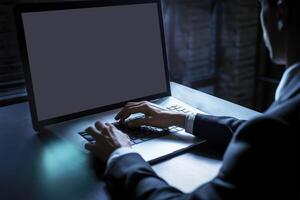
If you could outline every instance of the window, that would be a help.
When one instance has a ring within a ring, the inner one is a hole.
[[[18,102],[25,100],[26,93],[24,85],[24,80],[21,61],[20,59],[18,46],[12,10],[12,5],[4,2],[0,4],[0,105],[6,105],[11,103]]]

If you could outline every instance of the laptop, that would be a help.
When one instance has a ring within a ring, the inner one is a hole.
[[[118,1],[82,2],[40,3],[16,5],[14,9],[17,29],[24,69],[26,84],[32,119],[33,128],[38,132],[50,132],[67,141],[84,151],[84,144],[88,142],[93,143],[93,139],[84,131],[88,126],[92,126],[97,120],[114,124],[131,138],[132,146],[146,161],[153,163],[162,159],[183,151],[205,141],[185,132],[182,128],[173,126],[166,129],[144,126],[134,129],[130,129],[117,123],[114,118],[125,104],[132,101],[150,101],[166,109],[188,113],[204,113],[199,110],[190,106],[175,98],[171,95],[164,35],[161,4],[159,0],[122,0]],[[142,117],[140,113],[131,117]]]

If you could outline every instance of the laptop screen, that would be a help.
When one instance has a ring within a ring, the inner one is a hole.
[[[37,117],[40,121],[80,112],[162,93],[168,90],[166,78],[158,8],[156,3],[140,4],[71,9],[28,12],[22,13],[22,17],[29,64],[31,75]]]

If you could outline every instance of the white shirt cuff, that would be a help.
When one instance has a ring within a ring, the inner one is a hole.
[[[118,157],[131,153],[138,153],[135,150],[129,147],[121,147],[117,149],[112,152],[108,159],[107,164],[107,168],[109,168],[113,161],[117,159]]]
[[[193,131],[194,122],[196,115],[197,114],[188,114],[187,116],[186,114],[185,125],[185,130],[187,133],[191,133],[192,135]]]

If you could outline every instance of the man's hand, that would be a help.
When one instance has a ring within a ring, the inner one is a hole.
[[[141,102],[133,102],[127,103],[123,109],[119,112],[115,118],[116,120],[120,120],[122,122],[131,115],[137,113],[141,113],[145,114],[145,118],[141,118],[130,121],[128,124],[129,127],[138,127],[142,125],[147,125],[161,128],[165,128],[176,125],[174,126],[184,127],[185,125],[185,120],[186,116],[185,114],[177,113],[169,111],[149,102],[145,101]]]
[[[90,151],[103,162],[106,162],[112,152],[118,148],[123,147],[131,147],[129,136],[123,133],[114,126],[108,123],[104,124],[99,121],[95,122],[95,127],[87,127],[86,132],[92,136],[96,141],[95,145],[90,143],[85,144],[85,148]]]

